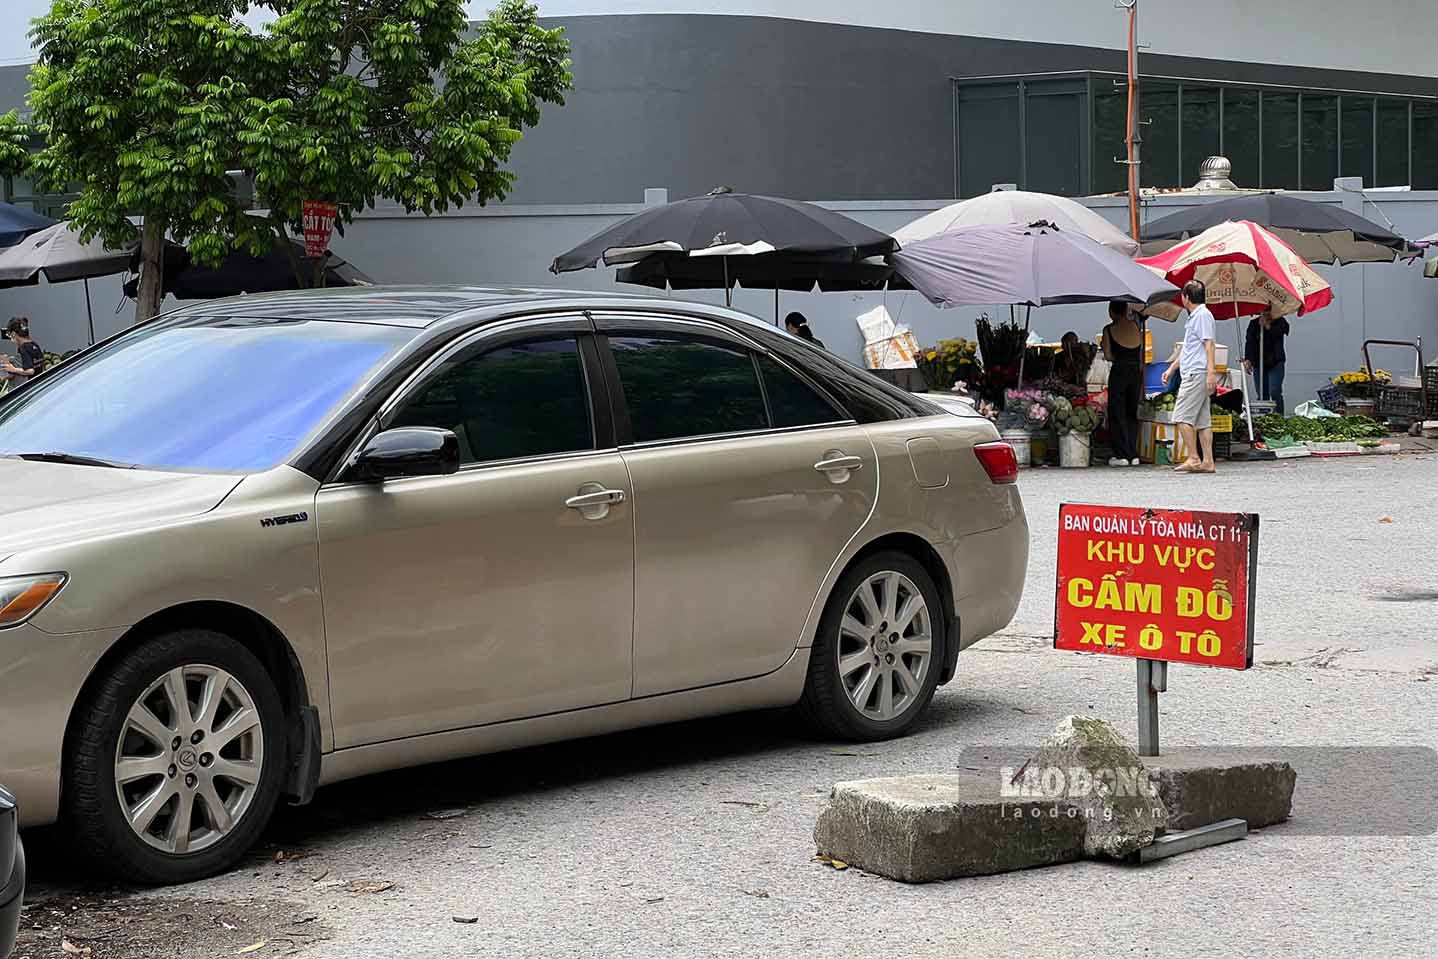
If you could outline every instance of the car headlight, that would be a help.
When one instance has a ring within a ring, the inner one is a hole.
[[[18,625],[26,621],[43,607],[57,594],[67,581],[67,574],[62,572],[0,578],[0,629]]]

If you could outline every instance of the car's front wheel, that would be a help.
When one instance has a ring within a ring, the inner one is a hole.
[[[863,559],[842,575],[828,600],[811,653],[808,677],[799,708],[812,724],[828,734],[869,742],[902,735],[916,722],[936,690],[947,637],[939,590],[924,566],[906,553],[885,551]]]
[[[159,636],[128,653],[93,685],[68,734],[63,799],[71,836],[80,852],[104,870],[130,881],[166,884],[190,881],[229,868],[243,856],[267,823],[277,801],[285,764],[284,712],[273,681],[253,654],[231,638],[210,630],[186,629]]]

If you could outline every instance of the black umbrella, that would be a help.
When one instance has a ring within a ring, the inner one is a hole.
[[[702,264],[680,266],[672,259],[657,260],[629,280],[659,286],[658,274],[664,273],[664,283],[674,285],[667,274],[673,274],[681,288],[724,288],[727,303],[742,260],[762,256],[768,258],[758,271],[770,281],[755,285],[777,289],[804,282],[803,278],[783,280],[785,262],[807,271],[816,263],[831,263],[833,271],[897,249],[894,238],[820,206],[787,199],[735,193],[723,187],[705,196],[686,199],[635,214],[554,259],[550,269],[555,274],[593,267],[602,261],[607,265],[635,264],[654,254],[669,254],[698,261]],[[816,275],[801,288],[810,290],[821,277]]]
[[[302,243],[291,241],[304,283],[297,281],[290,257],[278,241],[266,255],[257,257],[241,250],[232,251],[216,269],[191,263],[188,250],[176,244],[166,244],[162,272],[164,293],[180,299],[211,299],[247,293],[256,293],[307,288],[313,284],[316,260],[306,257]],[[335,287],[374,284],[369,277],[335,254],[327,252],[324,256],[324,286]],[[125,284],[125,294],[134,298],[138,288],[138,278]],[[132,270],[139,271],[138,250],[132,260]]]
[[[1142,228],[1144,253],[1151,255],[1224,222],[1246,220],[1262,225],[1277,235],[1305,260],[1312,263],[1390,262],[1410,248],[1407,241],[1381,225],[1332,204],[1319,203],[1281,194],[1265,193],[1241,196],[1200,206],[1164,217]]]
[[[617,282],[680,290],[723,288],[725,281],[750,289],[767,289],[807,292],[817,289],[827,292],[879,289],[896,278],[892,266],[881,260],[854,261],[846,258],[805,257],[783,253],[766,253],[728,259],[727,265],[719,261],[726,258],[694,257],[681,253],[652,253],[630,266],[620,269],[616,275]]]
[[[45,228],[55,225],[58,221],[26,208],[0,202],[0,247],[7,247],[18,243],[27,236]]]

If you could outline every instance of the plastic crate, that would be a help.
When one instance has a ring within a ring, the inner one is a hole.
[[[1377,391],[1376,406],[1376,415],[1380,418],[1412,421],[1422,419],[1425,414],[1423,390],[1390,386],[1384,386]]]
[[[1438,418],[1438,366],[1429,366],[1424,368],[1423,373],[1427,396],[1427,406],[1426,415],[1430,418]]]
[[[1233,416],[1229,414],[1212,413],[1211,416],[1211,426],[1215,434],[1227,434],[1232,432],[1234,421]]]

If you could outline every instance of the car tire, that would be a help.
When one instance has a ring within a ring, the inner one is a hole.
[[[280,793],[286,762],[285,715],[275,684],[257,658],[246,648],[222,633],[201,629],[185,629],[158,636],[124,655],[91,685],[66,735],[62,815],[76,852],[99,869],[127,882],[164,885],[188,882],[229,869],[243,857],[269,821]],[[171,704],[183,694],[189,719]]]
[[[948,616],[944,616],[940,591],[923,565],[906,553],[887,550],[862,559],[841,576],[828,599],[812,646],[805,688],[799,704],[800,713],[821,733],[854,741],[878,741],[903,735],[917,722],[932,698],[943,666]],[[901,620],[916,601],[922,608],[906,622],[888,623],[889,614]],[[873,603],[863,601],[866,588]],[[889,700],[883,697],[887,681]],[[894,586],[892,599],[885,591]],[[927,653],[921,653],[926,636]],[[879,623],[870,621],[878,613]]]

